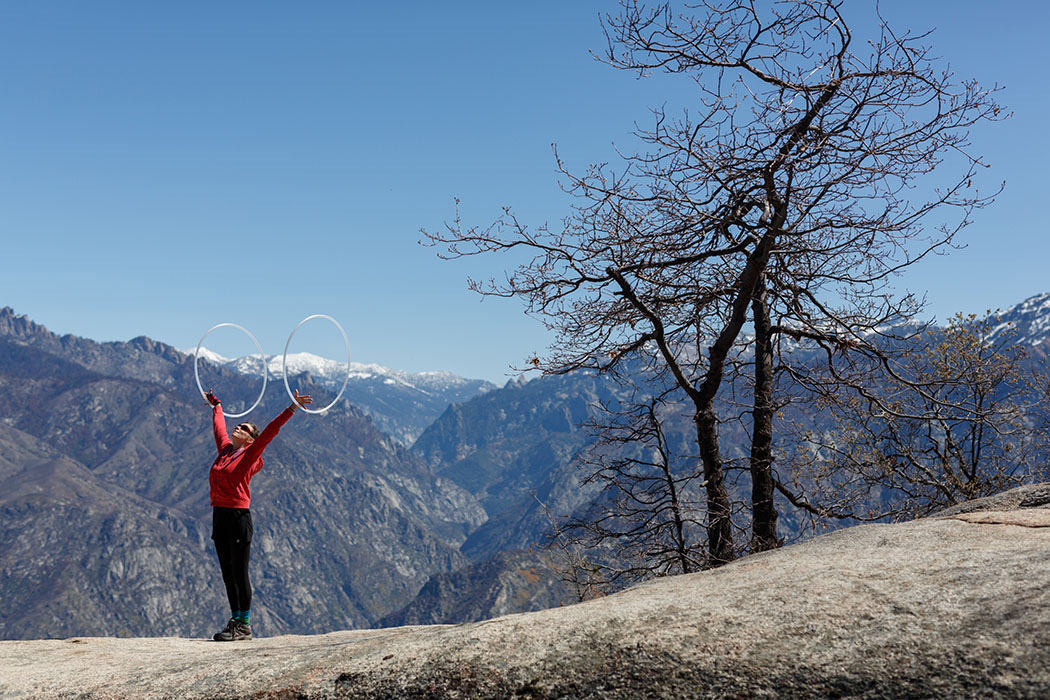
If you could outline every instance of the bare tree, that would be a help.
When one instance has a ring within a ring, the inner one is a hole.
[[[900,519],[922,516],[969,499],[990,495],[1045,474],[1050,448],[1044,406],[1047,382],[1045,372],[1028,358],[1024,346],[1012,345],[1009,331],[990,336],[995,317],[980,322],[975,316],[956,315],[945,328],[925,332],[922,345],[895,355],[895,379],[879,371],[882,383],[872,386],[873,402],[845,385],[812,405],[813,412],[805,417],[804,425],[825,427],[805,429],[793,454],[783,460],[791,466],[796,492],[806,492],[815,515],[824,511],[864,518],[889,517]]]
[[[702,485],[688,455],[681,455],[664,432],[665,412],[681,410],[678,404],[667,405],[658,395],[624,406],[604,408],[609,419],[587,425],[598,437],[589,447],[581,465],[585,472],[583,483],[600,485],[599,495],[588,510],[559,524],[558,536],[567,538],[589,551],[607,551],[609,555],[594,564],[603,582],[611,589],[650,577],[698,571],[706,564],[702,531],[703,504],[697,502]]]
[[[533,496],[550,525],[545,549],[549,553],[548,568],[570,587],[576,598],[576,602],[582,602],[600,597],[611,591],[609,578],[604,575],[601,564],[596,563],[593,550],[588,551],[581,538],[567,528],[563,517],[552,513],[547,504],[540,500],[534,490]]]
[[[577,174],[557,160],[573,205],[560,226],[526,227],[509,209],[489,227],[464,227],[458,216],[439,233],[425,233],[431,244],[446,246],[446,258],[526,248],[535,255],[501,281],[470,282],[482,294],[521,298],[555,335],[550,352],[532,363],[549,374],[587,368],[608,372],[644,352],[660,359],[656,375],[690,407],[706,506],[707,561],[714,566],[732,559],[737,551],[718,429],[728,417],[721,391],[739,370],[753,364],[753,400],[751,408],[752,547],[762,549],[777,545],[772,442],[775,431],[774,360],[785,340],[809,340],[839,352],[866,346],[870,333],[891,319],[916,312],[919,302],[910,296],[894,297],[888,286],[894,275],[933,251],[949,248],[972,211],[990,201],[972,185],[983,163],[969,151],[968,128],[1001,114],[990,92],[936,67],[922,36],[896,34],[880,20],[876,34],[858,54],[840,0],[705,2],[677,14],[668,3],[651,6],[625,0],[618,15],[605,17],[608,65],[645,76],[657,71],[687,78],[693,106],[677,117],[655,108],[652,125],[635,130],[641,149],[621,155],[619,170],[599,164]],[[936,229],[928,228],[930,215],[942,209],[956,214]],[[782,375],[804,381],[806,376],[786,370]],[[745,333],[749,315],[756,333]]]

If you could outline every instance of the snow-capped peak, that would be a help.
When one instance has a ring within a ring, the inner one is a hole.
[[[1050,338],[1050,293],[1042,293],[1029,298],[1014,306],[1003,311],[989,313],[988,323],[996,323],[987,336],[991,339],[1012,329],[1016,336],[1009,341],[1013,344],[1036,345]]]
[[[287,367],[289,376],[308,373],[321,384],[338,389],[349,376],[350,380],[378,380],[389,385],[398,385],[427,394],[448,390],[476,381],[462,378],[448,371],[430,371],[415,373],[406,372],[375,364],[339,362],[305,352],[287,354]],[[245,374],[259,374],[259,354],[230,359],[202,347],[199,356],[213,363],[225,366]],[[282,369],[285,361],[283,355],[264,355],[266,367],[271,378],[282,379]]]
[[[230,363],[231,359],[223,356],[204,347],[200,347],[199,354],[200,359],[206,360],[214,364],[225,365]],[[186,354],[193,354],[193,351],[187,351]],[[257,357],[256,359],[256,365],[258,362]]]

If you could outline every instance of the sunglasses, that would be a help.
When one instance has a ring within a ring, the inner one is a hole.
[[[252,427],[246,424],[243,424],[236,426],[235,430],[241,430],[251,435],[252,433]]]

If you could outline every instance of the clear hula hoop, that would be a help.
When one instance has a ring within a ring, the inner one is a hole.
[[[347,385],[350,375],[350,344],[346,333],[342,326],[333,317],[323,314],[314,314],[303,319],[293,330],[286,343],[282,364],[282,375],[286,391],[291,399],[295,402],[295,397],[288,383],[287,361],[289,348],[295,334],[299,328],[312,319],[321,318],[328,320],[338,328],[344,339],[347,355],[347,371],[341,388],[331,403],[320,409],[310,409],[304,406],[300,406],[305,412],[313,414],[325,414],[340,399]]]
[[[267,376],[266,361],[260,344],[253,334],[245,328],[235,323],[220,323],[209,329],[199,341],[194,354],[194,372],[197,386],[202,396],[206,398],[206,394],[200,382],[198,365],[199,361],[199,353],[205,339],[214,331],[223,327],[233,327],[243,332],[253,341],[257,348],[263,370],[263,380],[262,389],[254,404],[250,408],[243,412],[235,414],[223,412],[224,416],[235,419],[245,416],[258,406],[264,395],[267,383]]]

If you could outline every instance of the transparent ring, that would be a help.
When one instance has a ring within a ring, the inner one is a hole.
[[[253,334],[245,328],[235,323],[220,323],[209,329],[199,341],[194,354],[194,372],[197,386],[202,396],[208,398],[200,382],[198,365],[200,349],[205,339],[214,331],[222,327],[234,327],[245,333],[256,345],[263,369],[263,382],[262,389],[254,404],[244,412],[235,414],[223,412],[224,416],[235,419],[245,416],[258,406],[264,395],[267,383],[267,375],[266,360],[260,344]]]
[[[315,318],[322,318],[330,321],[338,328],[344,339],[347,355],[347,371],[341,388],[333,401],[323,408],[314,410],[304,406],[300,406],[305,412],[313,414],[325,414],[340,399],[347,385],[350,375],[350,344],[346,333],[342,326],[333,317],[323,314],[314,314],[303,319],[293,330],[286,343],[282,364],[282,375],[286,391],[294,403],[295,397],[288,383],[287,363],[288,351],[294,335],[302,325]]]

